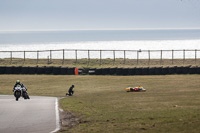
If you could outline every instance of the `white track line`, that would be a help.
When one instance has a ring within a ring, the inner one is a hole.
[[[50,132],[50,133],[54,133],[58,131],[60,128],[60,120],[59,116],[58,103],[58,98],[56,98],[55,102],[55,106],[56,120],[56,129],[55,130]]]

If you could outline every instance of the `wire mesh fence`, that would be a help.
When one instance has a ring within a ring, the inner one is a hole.
[[[152,65],[157,64],[164,65],[176,64],[176,63],[184,65],[187,64],[199,64],[200,52],[198,49],[190,50],[182,49],[184,50],[86,50],[80,49],[82,50],[74,49],[62,49],[60,50],[52,50],[30,51],[0,51],[0,64],[1,64],[6,61],[5,60],[11,64],[16,64],[14,63],[21,62],[26,63],[28,60],[30,64],[30,60],[33,64],[47,63],[48,64],[56,63],[55,62],[63,65],[64,64],[69,60],[73,62],[74,63],[79,63],[83,62],[80,60],[82,60],[86,61],[83,63],[89,64],[93,63],[101,65],[103,64],[110,63],[114,65],[119,64],[125,64],[132,65],[130,64],[138,65],[143,64],[148,65]]]

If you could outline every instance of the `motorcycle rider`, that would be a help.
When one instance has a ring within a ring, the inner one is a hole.
[[[28,99],[30,99],[28,94],[27,89],[22,82],[21,84],[20,81],[21,80],[17,80],[13,88],[13,93],[15,88],[18,84],[19,86],[20,84],[21,88],[25,88],[26,90]]]
[[[14,90],[17,85],[20,85],[21,87],[25,86],[21,83],[20,84],[20,80],[17,80],[13,88],[13,92]]]

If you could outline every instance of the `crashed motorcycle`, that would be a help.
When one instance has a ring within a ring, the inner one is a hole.
[[[124,90],[127,92],[145,92],[147,90],[140,86],[138,87],[129,87]]]
[[[24,87],[23,88],[19,85],[17,85],[14,89],[14,96],[16,97],[16,101],[18,101],[18,100],[21,96],[25,99],[30,99],[28,95],[27,89]]]

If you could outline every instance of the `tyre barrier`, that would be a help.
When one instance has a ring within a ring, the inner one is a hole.
[[[29,72],[29,67],[22,67],[21,70],[21,74],[28,74]]]
[[[189,72],[189,74],[197,74],[197,71],[198,67],[196,66],[191,66]]]
[[[95,75],[102,75],[102,69],[101,68],[97,68],[95,72]]]
[[[122,71],[122,75],[130,75],[129,72],[129,68],[123,68]]]
[[[78,68],[78,74],[82,74],[83,75],[87,74],[92,75],[159,75],[178,74],[200,74],[200,67],[198,66],[175,66],[173,67],[156,67],[130,68],[90,68],[85,69],[81,68]],[[66,67],[36,67],[38,66],[33,67],[11,66],[6,67],[4,66],[0,66],[0,74],[44,74],[63,75],[74,75],[75,73],[75,68],[73,67],[70,68]]]
[[[169,67],[163,67],[162,70],[162,74],[164,75],[168,75],[169,73]]]
[[[135,75],[142,75],[142,68],[135,68]]]
[[[105,68],[105,71],[108,73],[105,75],[110,75],[110,68]]]
[[[149,67],[149,75],[155,75],[155,67]]]
[[[110,68],[110,75],[116,75],[116,72],[117,68]]]
[[[106,75],[107,74],[106,71],[108,71],[104,69],[106,68],[101,68],[101,75]]]
[[[142,75],[149,75],[149,67],[143,67],[142,70]]]
[[[176,69],[176,74],[182,74],[183,70],[183,67],[179,66],[177,66]]]
[[[0,74],[5,74],[6,68],[7,67],[1,66],[0,67]]]
[[[79,68],[79,74],[85,75],[89,74],[89,68],[86,68],[82,69],[84,68]],[[75,67],[75,69],[76,69],[76,68]]]
[[[75,68],[73,67],[71,67],[67,69],[67,75],[74,75],[75,73]]]
[[[200,74],[200,65],[199,67],[198,65],[196,74]]]
[[[53,72],[53,67],[45,67],[45,74],[52,74]]]
[[[182,67],[182,73],[180,74],[189,74],[189,72],[190,66],[184,66],[186,67]]]
[[[22,66],[18,66],[18,67],[13,66],[12,69],[12,74],[21,74],[21,70]]]
[[[88,74],[91,75],[95,75],[96,68],[91,68],[90,70],[89,68]]]
[[[79,75],[83,74],[83,68],[78,68],[78,73]]]
[[[124,68],[117,68],[116,71],[116,75],[123,75],[122,70]]]
[[[38,67],[29,67],[29,73],[27,74],[37,74]]]
[[[170,67],[168,68],[169,72],[169,74],[176,74],[176,66],[172,67]]]
[[[135,70],[136,72],[135,68],[129,68],[129,74],[132,75],[136,75],[136,73]]]
[[[162,67],[156,67],[155,70],[155,75],[163,75],[162,72]]]
[[[53,67],[52,74],[56,75],[60,75],[61,73],[61,67]]]
[[[37,69],[37,73],[35,74],[47,74],[44,72],[46,72],[45,68],[46,70],[46,67],[38,67]]]
[[[12,68],[14,67],[9,67],[11,66],[7,67],[6,66],[5,74],[13,74],[13,69]]]
[[[60,74],[63,75],[67,75],[68,68],[66,67],[61,67],[60,70]]]
[[[102,75],[109,75],[110,73],[110,69],[108,68],[102,68]]]
[[[149,75],[155,75],[156,74],[155,69],[157,68],[153,67],[150,67],[149,70]]]

